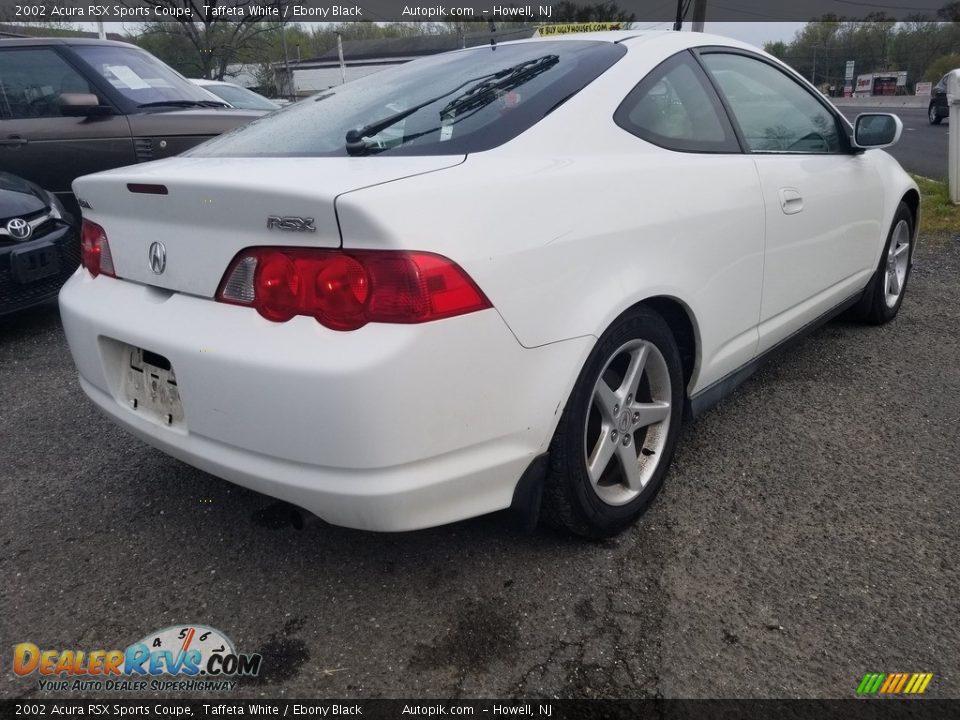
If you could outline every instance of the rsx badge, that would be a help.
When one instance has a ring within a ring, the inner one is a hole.
[[[314,218],[310,217],[306,217],[286,216],[282,217],[278,216],[269,216],[267,220],[267,229],[274,229],[301,232],[317,232],[314,223]]]

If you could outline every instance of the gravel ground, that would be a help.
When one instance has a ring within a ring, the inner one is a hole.
[[[49,648],[120,648],[166,625],[195,622],[222,629],[242,652],[264,653],[264,673],[234,694],[298,697],[851,697],[864,672],[934,672],[928,696],[960,697],[960,584],[956,562],[960,496],[957,485],[960,452],[960,238],[926,238],[917,257],[908,297],[897,322],[877,329],[835,321],[762,370],[720,406],[686,427],[662,496],[636,527],[610,542],[586,542],[543,529],[524,535],[496,516],[405,535],[374,535],[315,524],[300,532],[271,517],[272,500],[194,470],[129,437],[100,416],[79,389],[54,306],[0,321],[0,578],[0,648],[27,641]],[[1,665],[3,697],[43,697],[33,680],[15,678],[8,655]]]

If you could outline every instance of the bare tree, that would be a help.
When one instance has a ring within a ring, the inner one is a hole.
[[[222,79],[227,71],[227,66],[250,55],[264,36],[282,31],[282,24],[286,9],[291,0],[164,0],[123,0],[125,5],[154,7],[177,20],[148,23],[144,34],[167,35],[185,39],[194,56],[190,64],[196,64],[198,75],[210,79]],[[189,16],[175,15],[173,11],[190,10]],[[263,13],[263,8],[270,8],[271,12]]]

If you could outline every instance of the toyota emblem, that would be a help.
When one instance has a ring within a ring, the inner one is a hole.
[[[163,243],[157,241],[150,245],[148,257],[151,270],[158,275],[164,273],[166,262],[166,249]]]
[[[8,221],[6,225],[6,229],[9,235],[16,240],[23,241],[29,239],[33,232],[33,228],[28,221],[21,218],[15,218]]]

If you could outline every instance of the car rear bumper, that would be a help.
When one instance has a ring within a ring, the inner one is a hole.
[[[190,464],[235,483],[299,505],[334,524],[377,531],[408,530],[451,522],[509,507],[517,481],[529,463],[545,449],[576,376],[594,341],[584,337],[529,350],[520,346],[495,309],[421,325],[370,325],[348,334],[332,331],[303,316],[279,325],[265,320],[252,310],[105,277],[92,278],[82,269],[65,285],[60,296],[61,316],[84,391],[113,420],[150,444]],[[183,423],[171,427],[131,407],[122,389],[122,348],[130,344],[167,357],[174,370],[183,406]]]

